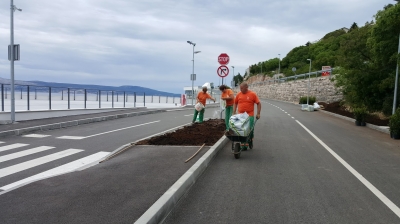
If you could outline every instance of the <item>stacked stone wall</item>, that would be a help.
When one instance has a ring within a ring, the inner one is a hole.
[[[309,96],[315,96],[317,102],[323,102],[328,103],[335,102],[339,101],[343,99],[342,91],[334,86],[334,81],[329,77],[318,77],[314,78],[311,78],[310,81],[307,79],[292,80],[287,82],[279,83],[274,83],[264,82],[260,83],[259,77],[256,82],[251,82],[254,80],[248,80],[249,85],[249,89],[256,92],[260,98],[272,99],[296,103],[298,103],[301,96],[307,96],[308,88],[308,82],[310,82]],[[236,92],[240,91],[238,87],[234,90]]]

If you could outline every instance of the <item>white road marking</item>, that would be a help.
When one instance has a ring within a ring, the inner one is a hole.
[[[27,134],[29,135],[24,135],[21,137],[29,137],[38,138],[42,138],[51,136],[52,135],[48,135],[34,134]]]
[[[93,137],[105,134],[114,132],[122,130],[124,130],[132,128],[141,126],[154,123],[160,122],[160,120],[156,121],[155,121],[141,124],[129,127],[118,129],[111,131],[101,133],[92,135],[85,137],[88,138]]]
[[[105,134],[114,132],[128,129],[145,125],[155,123],[160,122],[160,120],[156,121],[141,124],[124,128],[114,130],[105,132],[92,135],[88,136],[64,136],[56,137],[59,139],[64,139],[79,140],[83,139],[97,136]]]
[[[9,150],[17,148],[22,147],[29,145],[30,144],[16,143],[14,144],[13,144],[5,146],[0,147],[0,152]]]
[[[73,154],[80,152],[84,150],[76,149],[69,149],[49,155],[35,159],[21,163],[1,169],[0,170],[0,178],[19,172],[27,169],[47,163]]]
[[[187,115],[183,115],[186,116],[193,116],[193,114],[189,114]]]
[[[292,119],[295,119],[293,116]]]
[[[83,158],[82,158],[66,164],[46,171],[21,180],[4,186],[0,188],[0,190],[8,190],[17,186],[24,185],[32,182],[35,181],[53,176],[58,175],[80,169],[80,168],[85,166],[100,159],[109,154],[109,152],[99,152]]]
[[[390,209],[400,218],[400,208],[398,207],[389,199],[374,186],[366,179],[359,173],[353,168],[344,160],[338,155],[322,141],[308,129],[301,123],[297,120],[295,121],[301,126],[329,152],[334,157],[349,171],[362,183],[374,194]]]
[[[55,148],[56,147],[45,146],[42,146],[38,147],[22,151],[10,154],[4,156],[0,156],[0,163],[3,162],[18,158],[29,155],[40,152]]]
[[[0,144],[5,142],[0,141]]]
[[[80,140],[85,138],[87,137],[79,136],[61,136],[56,138],[61,139],[65,139]]]

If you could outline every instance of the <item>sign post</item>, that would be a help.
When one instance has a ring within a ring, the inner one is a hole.
[[[218,57],[218,62],[221,66],[217,69],[217,73],[222,79],[222,86],[223,84],[223,78],[227,76],[229,73],[229,68],[225,65],[228,65],[230,59],[228,54],[226,53],[221,53]]]

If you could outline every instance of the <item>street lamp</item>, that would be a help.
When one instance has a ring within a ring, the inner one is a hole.
[[[307,105],[309,105],[309,96],[310,84],[310,80],[311,66],[311,59],[307,59],[307,61],[310,61],[309,72],[308,86],[307,101]]]
[[[280,74],[280,54],[278,54],[279,56],[279,65],[278,74]]]
[[[399,63],[397,60],[396,68],[396,72],[395,85],[394,98],[393,105],[392,114],[394,114],[395,113],[397,97],[397,93],[398,79],[398,75]],[[399,36],[399,41],[398,50],[398,54],[400,54],[400,34]]]
[[[13,0],[10,0],[10,65],[11,85],[11,122],[14,123],[15,121],[15,101],[14,82],[14,57],[15,59],[14,50],[14,39],[13,14],[15,10],[21,11],[23,10],[18,8],[13,4]]]
[[[197,44],[190,41],[188,41],[186,42],[192,45],[193,45],[193,56],[192,63],[193,61],[192,69],[192,73],[191,77],[192,83],[192,105],[195,105],[193,104],[194,94],[194,82],[195,78],[194,69],[194,54],[200,53],[202,51],[194,51],[194,49],[195,45]]]

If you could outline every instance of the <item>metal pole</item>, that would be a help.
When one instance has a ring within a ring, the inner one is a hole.
[[[51,110],[51,87],[49,87],[49,110]]]
[[[143,97],[144,95],[144,102],[143,100],[144,104],[144,108],[145,106],[145,100],[146,96],[145,91]]]
[[[14,9],[13,0],[10,0],[10,45],[10,62],[11,90],[11,122],[14,123],[15,121],[15,106],[14,79],[14,33],[13,28],[14,30],[13,23],[13,15]]]
[[[1,91],[2,105],[2,111],[4,111],[4,84],[1,84]]]
[[[30,87],[28,84],[27,89],[27,109],[29,112],[30,108]]]
[[[126,94],[124,90],[124,92],[124,107],[125,109],[125,104]]]
[[[279,56],[279,65],[278,74],[280,74],[280,54],[278,54]]]
[[[87,91],[88,90],[84,89],[84,108],[86,109],[87,104],[86,106],[87,101],[86,103],[87,99]]]
[[[398,74],[399,60],[397,59],[396,67],[396,71],[395,86],[394,96],[393,107],[392,114],[396,113],[395,112],[396,105],[397,101],[397,95],[398,79]],[[400,54],[400,33],[399,35],[399,39],[398,54]]]
[[[134,92],[134,107],[136,107],[136,92]]]
[[[70,88],[67,88],[67,92],[68,96],[67,95],[68,105],[68,109],[70,109]]]
[[[195,44],[191,44],[193,45],[193,52],[192,67],[192,105],[194,105],[194,50]]]
[[[98,93],[99,104],[99,108],[101,108],[101,90],[99,90]]]
[[[306,59],[310,61],[309,72],[308,86],[307,99],[307,105],[309,105],[309,97],[310,85],[310,81],[311,67],[311,59]]]
[[[112,108],[114,108],[114,91],[112,91]],[[118,94],[117,96],[117,103],[118,101]],[[107,93],[108,93],[108,92],[107,91]]]

